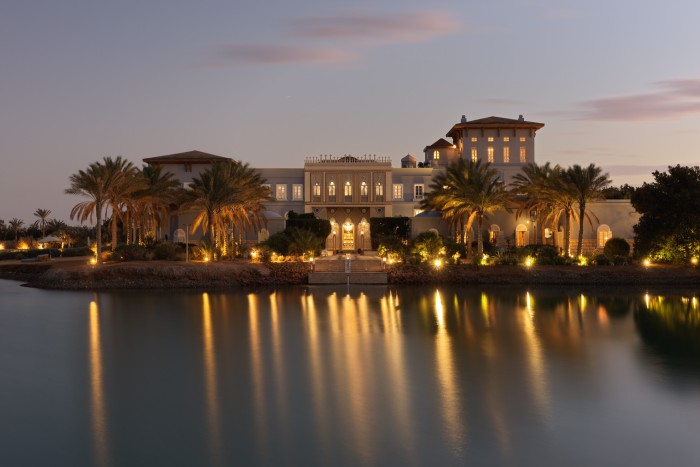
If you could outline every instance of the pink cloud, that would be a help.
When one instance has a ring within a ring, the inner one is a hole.
[[[452,33],[461,29],[461,25],[445,12],[427,10],[414,12],[373,14],[360,12],[349,12],[333,15],[305,18],[294,20],[290,23],[291,34],[295,37],[307,39],[337,39],[344,40],[348,39],[365,41],[410,42],[421,42],[429,40],[435,37]]]
[[[334,48],[297,45],[239,45],[223,45],[217,54],[219,58],[217,64],[221,66],[242,65],[268,65],[291,64],[340,63],[355,60],[355,54],[342,50]]]
[[[680,80],[668,80],[655,83],[659,90],[654,92],[622,96],[594,99],[582,102],[578,118],[585,120],[623,121],[638,121],[677,118],[696,114],[700,114],[700,79],[684,79]]]

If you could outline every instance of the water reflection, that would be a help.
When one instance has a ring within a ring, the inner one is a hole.
[[[89,349],[90,383],[92,427],[95,457],[98,465],[103,466],[109,466],[108,445],[108,422],[105,403],[103,367],[102,345],[100,333],[100,317],[97,301],[91,301],[89,307]]]
[[[204,370],[208,427],[210,447],[210,453],[212,464],[217,465],[222,465],[221,454],[221,441],[219,411],[219,401],[218,392],[216,355],[214,343],[214,332],[212,324],[212,315],[209,295],[205,292],[202,296],[202,309]]]
[[[644,304],[635,308],[634,320],[640,335],[645,343],[647,349],[672,367],[687,367],[700,371],[700,309],[698,305],[698,299],[694,296],[673,296],[655,295],[647,293],[644,297]]]

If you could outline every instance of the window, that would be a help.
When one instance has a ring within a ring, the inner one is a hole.
[[[336,187],[335,182],[331,181],[328,186],[328,201],[336,201]]]
[[[384,194],[384,190],[383,186],[381,182],[377,182],[376,186],[375,187],[375,200],[378,201],[383,201]]]
[[[316,182],[313,187],[313,196],[316,200],[320,200],[321,194],[321,187],[319,183],[317,182]]]
[[[503,162],[505,163],[509,163],[510,158],[509,155],[509,147],[504,147],[503,150]]]
[[[494,142],[494,137],[488,137],[488,142]]]
[[[351,202],[352,200],[352,186],[350,182],[351,181],[346,181],[346,182],[344,186],[344,193],[345,201],[347,202]]]
[[[503,137],[503,142],[509,142],[510,140],[510,138],[508,137]]]
[[[414,200],[422,200],[424,196],[424,184],[415,184],[414,187]]]
[[[609,226],[605,224],[601,224],[597,229],[598,233],[598,247],[603,248],[608,240],[612,237],[612,232]]]
[[[487,154],[489,164],[494,162],[494,148],[491,146],[487,148]]]
[[[471,147],[471,158],[472,162],[477,162],[478,157],[477,148],[475,147]]]
[[[525,146],[521,146],[520,149],[520,163],[526,163],[527,159],[526,148]]]
[[[403,185],[401,184],[394,184],[393,187],[393,199],[398,200],[402,200],[403,198]]]
[[[477,142],[477,137],[471,137],[471,142]]]
[[[521,142],[525,142],[526,140],[526,138],[524,137],[520,137],[519,140]]]
[[[303,200],[303,185],[301,184],[293,184],[293,200]]]
[[[361,201],[366,202],[368,201],[368,187],[367,183],[363,181],[360,186],[360,193]],[[346,197],[348,196],[347,189],[346,191]],[[348,187],[347,183],[346,185],[346,189]]]
[[[279,200],[286,200],[287,198],[287,192],[286,188],[287,188],[286,184],[277,184],[276,187],[276,199]]]
[[[433,159],[438,160],[440,159],[440,152],[437,150],[435,150],[433,154]]]

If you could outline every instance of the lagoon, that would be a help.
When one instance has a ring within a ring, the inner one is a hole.
[[[412,287],[298,287],[202,293],[165,291],[63,292],[29,289],[11,281],[0,281],[0,457],[3,465],[117,466],[122,465],[419,466],[428,465],[589,466],[593,465],[682,466],[700,464],[700,311],[693,290],[655,291],[625,289]]]

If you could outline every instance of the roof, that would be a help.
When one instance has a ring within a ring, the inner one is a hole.
[[[400,160],[403,161],[414,161],[414,163],[417,159],[413,156],[410,154],[409,154],[405,156]]]
[[[143,161],[149,164],[176,163],[181,163],[202,164],[216,162],[221,162],[231,160],[230,158],[215,155],[195,150],[190,151],[148,158],[144,158]]]
[[[519,128],[532,129],[537,130],[545,126],[543,123],[527,121],[522,118],[514,119],[493,116],[469,121],[464,120],[460,123],[455,124],[446,135],[449,137],[459,137],[461,132],[457,130],[466,129],[496,129]]]
[[[447,148],[454,148],[454,145],[443,138],[441,138],[435,142],[431,145],[425,147],[424,151],[426,151],[430,149]]]

